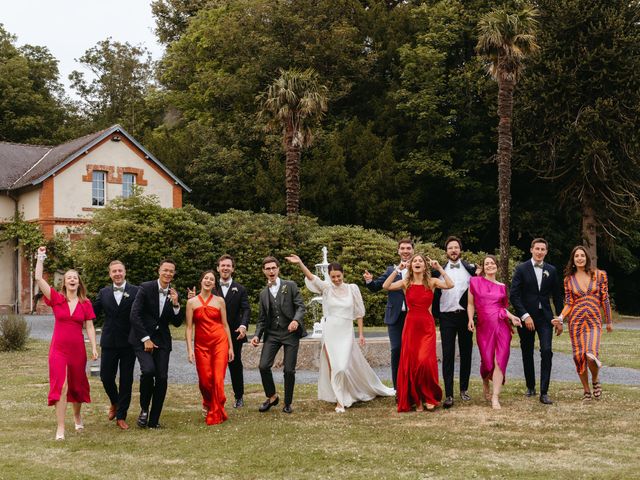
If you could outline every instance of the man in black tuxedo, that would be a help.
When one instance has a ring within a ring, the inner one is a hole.
[[[284,385],[285,395],[283,413],[292,413],[292,402],[295,383],[295,370],[300,338],[307,335],[303,320],[305,309],[303,298],[295,282],[279,279],[279,261],[274,257],[270,256],[263,260],[263,271],[269,284],[260,293],[259,312],[255,335],[250,342],[255,347],[259,346],[260,338],[264,335],[264,342],[259,365],[262,382],[267,399],[259,408],[259,412],[265,412],[278,404],[279,400],[271,371],[277,352],[284,346]]]
[[[130,315],[132,306],[138,291],[138,287],[126,282],[126,270],[124,264],[118,260],[114,260],[109,265],[109,275],[113,283],[100,290],[93,304],[93,308],[96,315],[104,314],[104,322],[100,341],[101,351],[100,377],[111,404],[108,415],[109,420],[116,419],[117,426],[124,430],[129,429],[126,419],[131,400],[135,354],[133,349],[128,340],[130,332]],[[116,385],[116,375],[119,368],[119,389]]]
[[[140,384],[140,402],[141,410],[137,423],[139,427],[159,428],[159,420],[167,390],[168,368],[172,342],[169,323],[177,327],[182,323],[183,313],[178,302],[178,294],[170,284],[175,274],[176,266],[172,260],[166,259],[160,262],[158,271],[159,279],[141,283],[131,311],[131,330],[129,338],[139,362],[141,371]]]
[[[241,358],[242,346],[247,340],[246,333],[250,318],[250,307],[246,290],[242,285],[233,280],[232,275],[235,269],[235,260],[229,255],[223,255],[218,259],[217,266],[219,278],[218,292],[223,296],[226,306],[227,321],[232,332],[232,341],[234,352],[234,360],[228,364],[235,400],[234,407],[238,408],[244,406],[243,396],[244,392],[243,366]]]
[[[554,318],[549,297],[553,298],[556,314],[559,315],[563,307],[563,291],[557,272],[554,266],[543,261],[548,251],[548,242],[542,238],[535,238],[531,244],[531,259],[524,262],[517,266],[514,272],[510,290],[510,300],[516,312],[523,322],[523,327],[518,328],[527,390],[525,396],[531,397],[536,395],[535,384],[535,374],[533,354],[536,331],[540,342],[541,363],[540,388],[540,402],[544,404],[553,404],[548,394],[552,364],[552,339],[554,326],[551,322]],[[563,327],[560,325],[556,327],[556,333],[561,333]]]
[[[436,289],[432,308],[434,317],[439,319],[442,351],[442,372],[445,388],[445,399],[443,403],[443,408],[450,408],[454,405],[453,392],[453,386],[455,355],[455,343],[457,335],[460,358],[460,396],[463,401],[471,400],[468,390],[471,368],[473,341],[473,334],[468,328],[467,305],[469,283],[471,277],[475,276],[476,266],[461,260],[461,239],[451,235],[445,242],[445,249],[448,262],[443,268],[454,283],[454,287],[447,290]],[[435,272],[433,276],[438,277],[440,272]]]

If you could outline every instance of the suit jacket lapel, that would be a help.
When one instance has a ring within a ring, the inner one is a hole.
[[[533,283],[537,289],[538,293],[540,292],[540,288],[538,285],[537,277],[535,271],[534,267],[530,259],[527,263],[527,269],[529,272],[529,274],[532,278]]]
[[[158,318],[160,318],[162,312],[160,312],[159,291],[158,281],[156,280],[152,285],[151,290],[151,296],[152,294],[151,302],[152,306],[153,304],[154,312],[158,313]],[[164,306],[166,307],[166,300]]]

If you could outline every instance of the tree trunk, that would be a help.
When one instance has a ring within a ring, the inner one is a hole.
[[[299,146],[294,143],[294,133],[287,130],[285,140],[286,151],[285,172],[286,202],[286,211],[287,215],[292,221],[296,221],[299,210],[300,182],[300,160],[301,150]]]
[[[582,205],[582,232],[583,244],[590,256],[593,268],[597,268],[597,224],[593,208],[585,201]]]
[[[502,279],[505,283],[509,284],[510,218],[510,205],[511,197],[510,193],[511,175],[512,141],[512,126],[513,96],[515,81],[509,76],[503,74],[498,76],[498,114],[499,118],[498,135],[498,149],[497,153],[498,175],[499,213],[499,229],[500,263],[499,268]]]

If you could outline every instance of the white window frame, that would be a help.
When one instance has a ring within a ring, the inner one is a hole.
[[[101,207],[105,206],[106,202],[107,186],[107,172],[100,170],[93,170],[92,173],[92,207]]]

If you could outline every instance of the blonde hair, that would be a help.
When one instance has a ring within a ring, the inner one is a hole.
[[[87,300],[87,293],[86,288],[82,280],[80,275],[77,270],[73,269],[68,269],[65,273],[63,277],[63,282],[61,290],[62,295],[68,300],[66,285],[66,275],[71,272],[75,273],[78,277],[78,287],[77,294],[79,302],[83,302]]]
[[[410,259],[407,266],[408,270],[404,286],[405,290],[409,288],[413,279],[413,275],[412,264],[413,260],[417,257],[421,257],[425,265],[425,271],[423,277],[423,284],[426,288],[430,289],[429,281],[431,277],[430,265],[426,258],[424,254],[420,253],[415,253]]]

